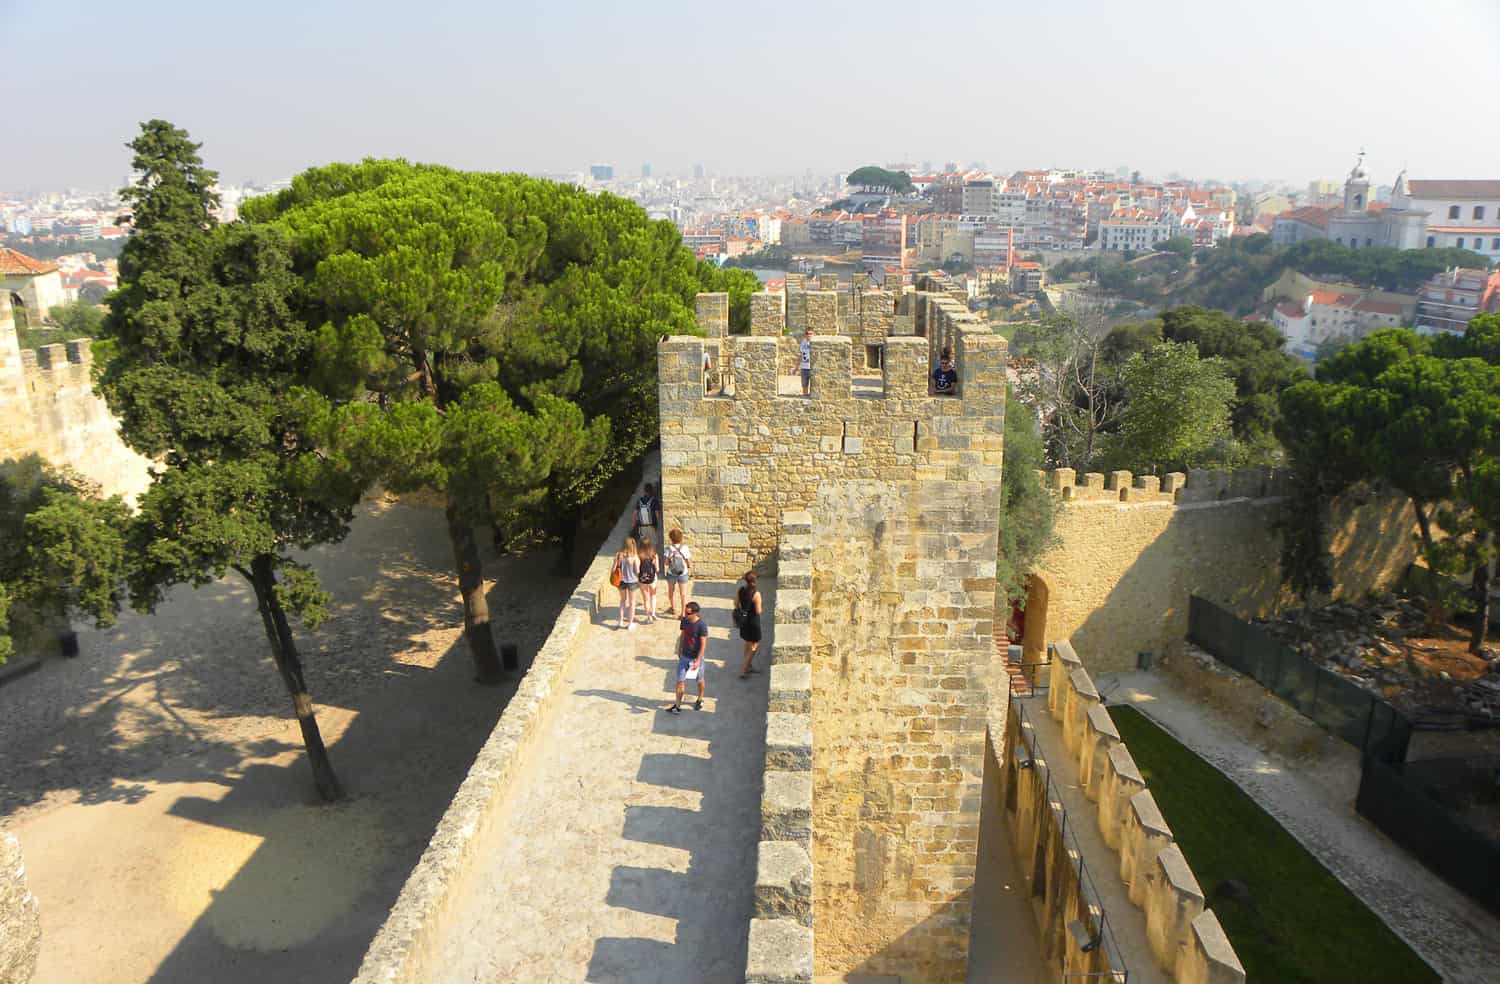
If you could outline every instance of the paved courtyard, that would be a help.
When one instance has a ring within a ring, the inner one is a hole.
[[[507,849],[470,874],[447,922],[455,929],[443,943],[448,982],[583,981],[638,984],[646,982],[732,982],[742,978],[756,864],[768,673],[740,680],[741,645],[730,622],[731,583],[700,583],[694,589],[710,627],[707,696],[703,710],[694,711],[690,699],[679,716],[664,713],[674,686],[676,619],[619,630],[612,610],[588,629],[553,716],[530,749],[526,770],[510,794]],[[768,637],[775,583],[763,582]],[[763,645],[759,665],[768,666],[768,645]]]

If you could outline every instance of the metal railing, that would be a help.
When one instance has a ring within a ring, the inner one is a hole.
[[[1020,647],[1012,647],[1008,650],[1006,662],[1011,697],[1028,697],[1046,693],[1050,685],[1050,668],[1052,660],[1052,650],[1049,645],[1043,660],[1025,661],[1023,656],[1015,651]]]

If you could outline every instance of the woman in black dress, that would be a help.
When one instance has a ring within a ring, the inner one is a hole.
[[[742,680],[759,670],[753,666],[753,659],[757,652],[762,636],[761,619],[763,603],[762,596],[757,587],[757,576],[752,570],[744,575],[744,584],[737,592],[737,606],[739,614],[739,634],[744,643],[744,664],[741,675]]]

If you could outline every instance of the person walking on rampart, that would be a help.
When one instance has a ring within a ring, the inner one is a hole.
[[[615,569],[619,576],[618,585],[620,593],[620,602],[618,627],[629,630],[634,628],[634,616],[638,593],[640,564],[637,543],[634,537],[627,537],[620,552],[615,556]]]
[[[644,486],[643,493],[639,498],[635,510],[632,535],[640,542],[650,538],[653,542],[658,539],[655,534],[660,518],[660,507],[655,484],[647,481]]]
[[[811,342],[814,333],[812,327],[807,327],[799,346],[800,356],[800,371],[803,396],[810,395],[811,361]]]
[[[639,580],[642,599],[642,607],[645,612],[647,621],[653,623],[657,621],[656,590],[656,582],[659,565],[659,559],[655,545],[650,539],[642,541],[639,547]]]
[[[952,347],[945,347],[942,351],[939,366],[932,372],[933,391],[938,394],[950,395],[956,393],[957,379],[957,373],[954,364]]]
[[[752,664],[762,638],[761,618],[763,609],[763,600],[757,586],[757,575],[751,570],[744,575],[744,585],[738,589],[735,621],[739,629],[739,634],[744,644],[744,662],[740,679],[748,678],[750,674],[760,672]]]
[[[690,578],[692,566],[692,556],[690,547],[684,543],[682,529],[673,529],[668,536],[669,542],[663,551],[661,557],[661,569],[668,585],[668,604],[666,614],[685,613],[690,591]]]
[[[684,614],[681,620],[677,648],[678,661],[674,704],[665,709],[670,713],[676,714],[680,713],[687,680],[697,680],[697,699],[694,706],[696,710],[702,710],[705,691],[705,668],[704,659],[708,634],[707,624],[702,621],[698,603],[690,602],[685,605]]]

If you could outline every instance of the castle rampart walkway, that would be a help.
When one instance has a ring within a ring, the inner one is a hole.
[[[741,645],[730,623],[731,583],[702,582],[693,589],[709,623],[707,698],[702,712],[692,709],[692,682],[681,715],[664,714],[674,686],[676,618],[618,631],[612,607],[586,629],[552,717],[532,745],[524,772],[509,793],[503,850],[468,874],[443,923],[451,928],[440,944],[446,981],[733,982],[743,977],[756,862],[767,699],[767,671],[739,680]],[[767,627],[773,624],[774,583],[763,582]],[[768,667],[768,644],[757,663]]]

